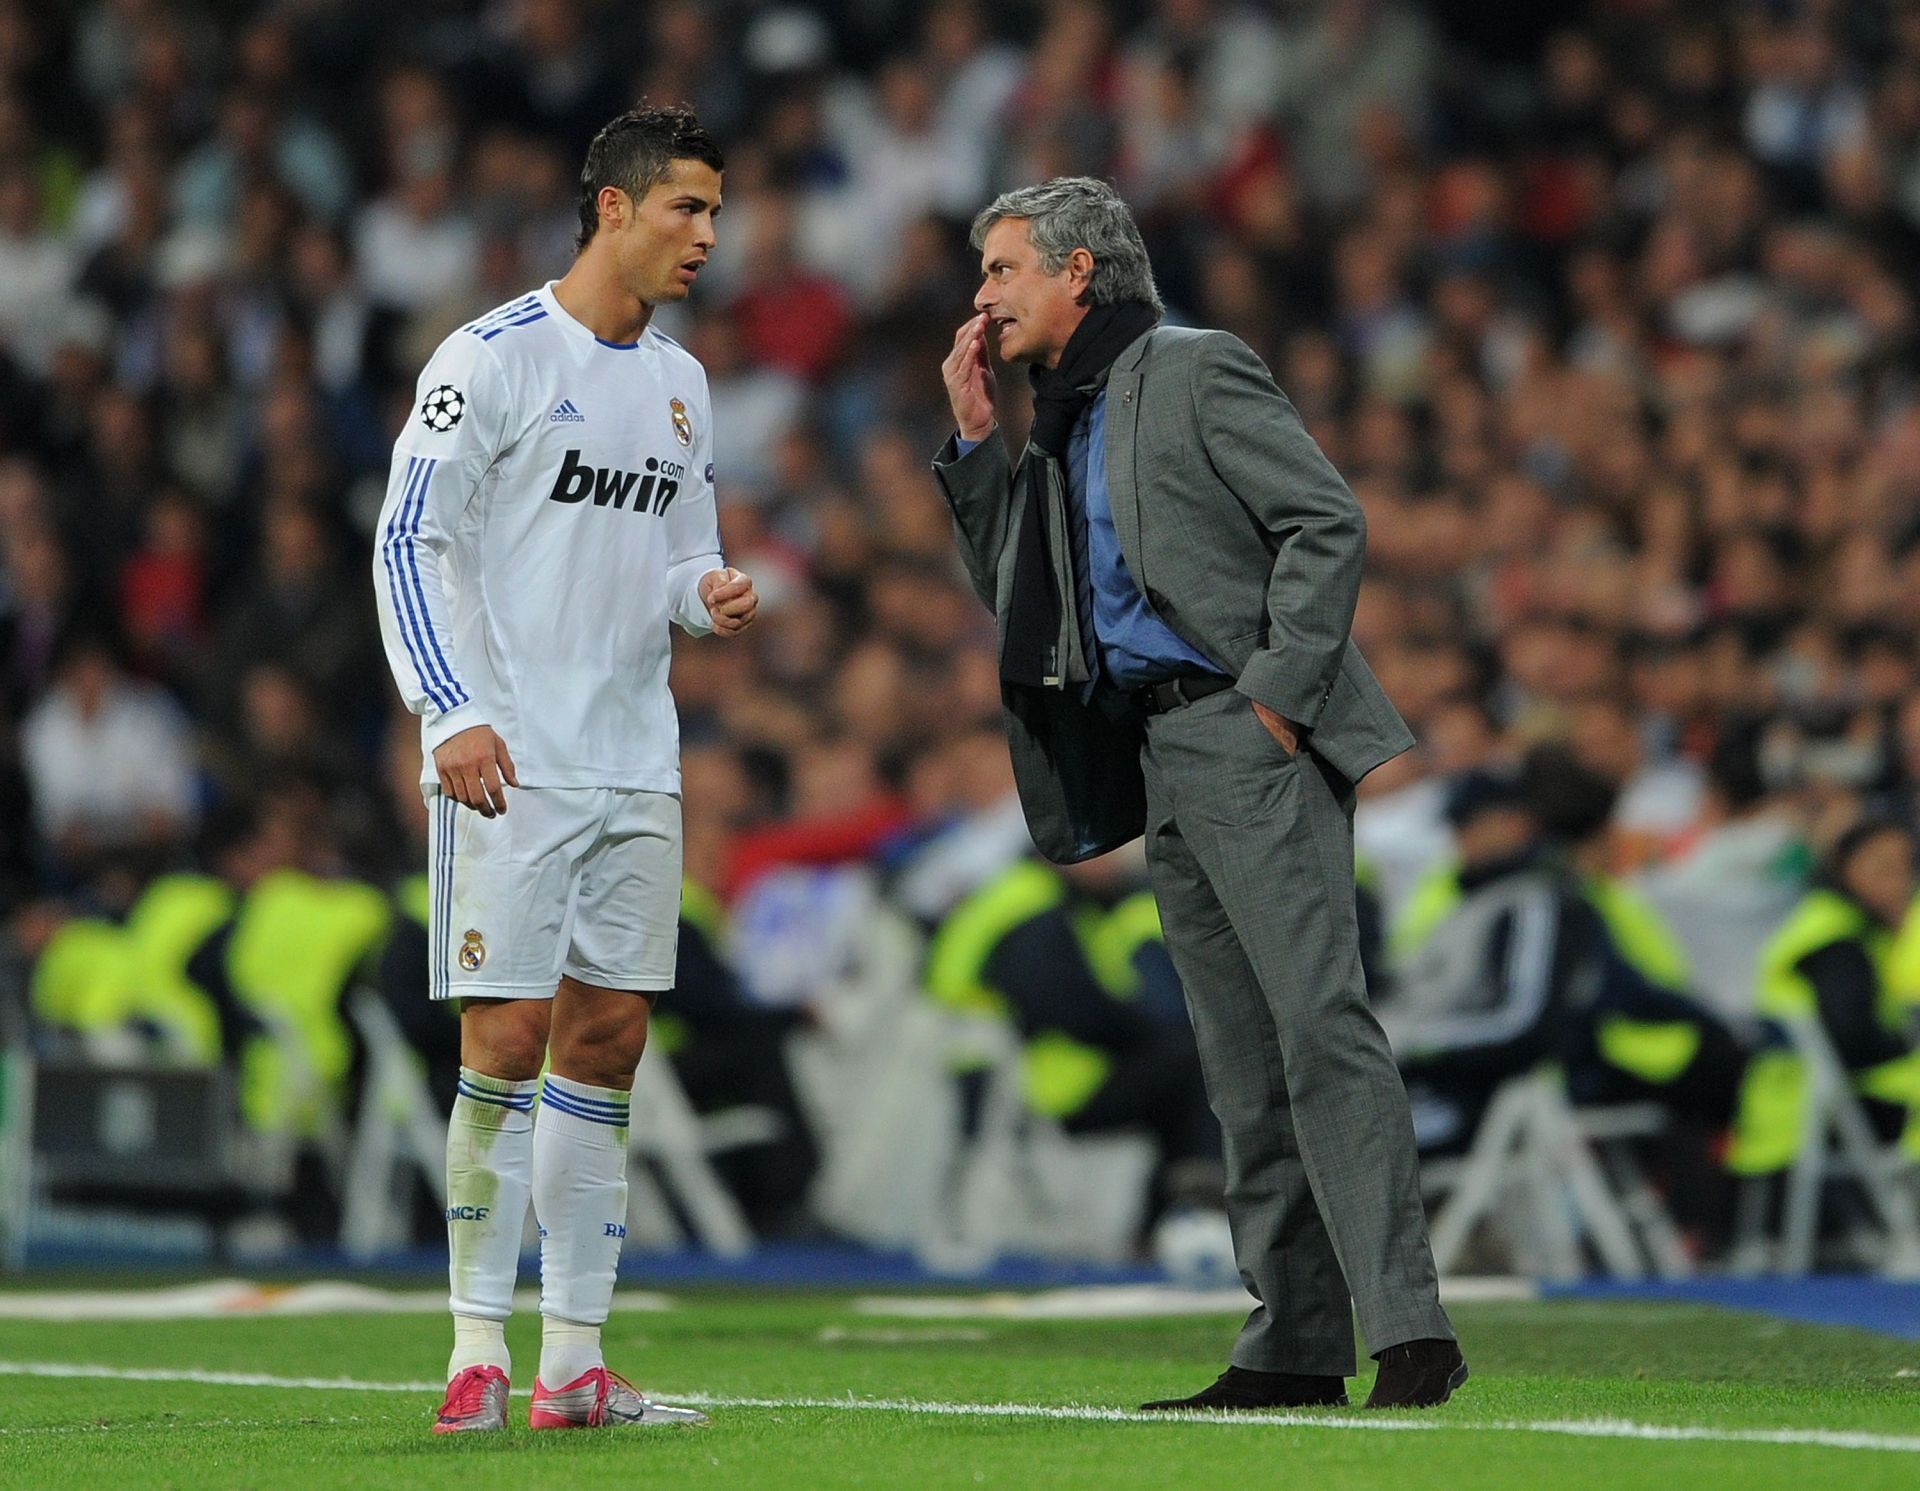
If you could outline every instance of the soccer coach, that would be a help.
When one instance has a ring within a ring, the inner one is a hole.
[[[1197,1394],[1144,1407],[1230,1410],[1341,1404],[1355,1365],[1353,1314],[1380,1365],[1369,1408],[1442,1404],[1468,1373],[1441,1304],[1426,1235],[1408,1105],[1387,1043],[1366,1001],[1357,942],[1351,830],[1355,782],[1413,741],[1349,637],[1366,545],[1362,510],[1258,358],[1230,333],[1165,327],[1144,244],[1127,206],[1105,183],[1065,177],[1000,196],[973,222],[984,282],[942,370],[958,432],[934,460],[975,589],[997,615],[1003,702],[1018,786],[1036,846],[1060,863],[1088,859],[1143,834],[1169,949],[1184,985],[1212,1104],[1226,1136],[1228,1210],[1241,1276],[1257,1301],[1218,1381]],[[994,353],[1029,367],[1035,402],[1030,441],[1016,462],[996,437]]]

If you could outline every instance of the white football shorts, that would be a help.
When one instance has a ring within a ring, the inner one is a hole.
[[[676,794],[603,788],[508,788],[508,812],[490,819],[427,786],[430,881],[430,993],[432,998],[552,998],[562,974],[593,986],[642,992],[667,991],[674,985],[682,866],[681,806]]]

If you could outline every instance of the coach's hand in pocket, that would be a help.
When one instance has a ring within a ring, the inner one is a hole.
[[[433,758],[442,793],[490,818],[507,813],[506,786],[519,787],[517,773],[505,743],[489,725],[477,725],[452,736],[434,750]]]
[[[1259,721],[1290,756],[1297,754],[1300,742],[1300,729],[1294,723],[1257,701],[1252,701],[1252,708]]]
[[[753,622],[758,603],[751,578],[742,572],[729,567],[723,570],[710,571],[700,580],[699,595],[713,621],[715,632],[723,637],[737,635]]]

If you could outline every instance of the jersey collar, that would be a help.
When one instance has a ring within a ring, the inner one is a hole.
[[[651,330],[651,326],[635,341],[627,343],[616,342],[600,337],[570,314],[558,300],[553,290],[558,280],[553,280],[546,283],[537,294],[561,327],[569,334],[614,351],[635,351],[646,345]]]

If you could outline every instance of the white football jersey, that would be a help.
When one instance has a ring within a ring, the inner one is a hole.
[[[696,588],[702,575],[722,566],[713,493],[712,419],[705,372],[688,352],[651,328],[632,345],[603,341],[559,306],[550,284],[465,326],[442,343],[420,376],[414,407],[399,438],[375,540],[373,576],[389,665],[410,708],[423,717],[424,783],[437,780],[430,753],[464,728],[489,723],[506,743],[522,786],[678,791],[678,722],[668,686],[670,620],[699,635],[712,629]]]

